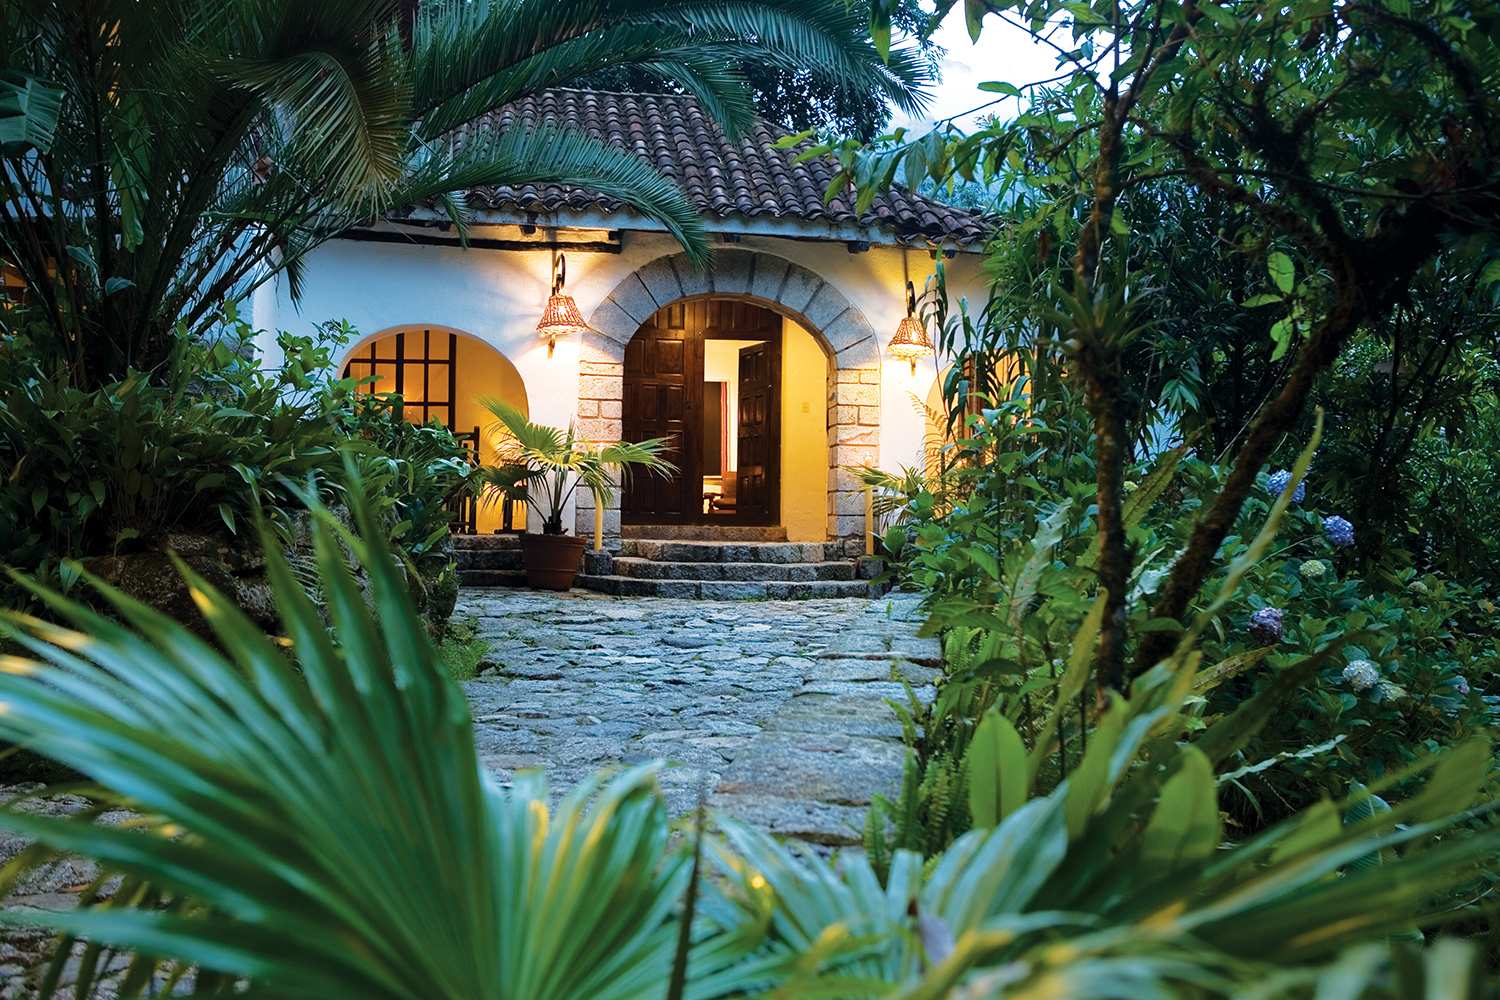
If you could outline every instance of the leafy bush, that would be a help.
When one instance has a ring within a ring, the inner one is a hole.
[[[1494,603],[1483,594],[1432,574],[1419,578],[1405,569],[1394,591],[1359,577],[1353,549],[1315,491],[1287,507],[1278,533],[1250,558],[1259,524],[1269,518],[1277,496],[1268,492],[1272,477],[1263,473],[1258,492],[1219,551],[1223,570],[1210,580],[1209,595],[1234,577],[1231,594],[1199,602],[1203,625],[1197,653],[1216,668],[1199,725],[1207,725],[1259,692],[1277,686],[1289,667],[1321,655],[1324,665],[1239,753],[1227,806],[1234,820],[1253,830],[1358,783],[1369,784],[1442,747],[1458,745],[1498,721],[1500,649],[1491,626]],[[966,462],[967,500],[942,513],[924,491],[896,503],[903,520],[889,534],[914,540],[897,553],[902,574],[926,591],[930,633],[944,633],[949,675],[931,706],[909,705],[913,758],[898,803],[880,802],[866,835],[871,846],[938,848],[966,828],[962,789],[973,775],[964,753],[980,715],[994,699],[1025,735],[1038,716],[1034,700],[1060,683],[1064,659],[1096,595],[1092,463],[1084,452],[1051,448],[1057,438],[1074,436],[1080,419],[1065,396],[1030,410],[1016,401],[966,417],[969,434],[953,448]],[[1179,448],[1130,469],[1124,515],[1136,556],[1125,622],[1131,642],[1156,632],[1181,632],[1178,622],[1150,619],[1150,599],[1186,540],[1202,502],[1215,496],[1227,471],[1193,459]],[[1046,788],[1076,767],[1096,723],[1093,693],[1079,688],[1074,707],[1059,720],[1061,739],[1038,777]],[[1356,690],[1344,673],[1348,664],[1366,659],[1379,674],[1367,690]],[[977,710],[953,719],[949,707],[972,700]]]
[[[279,372],[263,372],[252,361],[248,327],[231,307],[226,314],[220,339],[209,344],[181,336],[169,363],[157,376],[134,371],[125,379],[88,392],[46,372],[24,335],[0,341],[0,459],[11,472],[0,488],[0,560],[70,589],[78,576],[64,559],[116,560],[182,543],[185,533],[220,539],[232,575],[258,568],[257,542],[239,534],[254,510],[266,510],[286,545],[295,541],[294,514],[309,495],[345,503],[350,486],[340,449],[352,441],[363,474],[359,479],[402,554],[415,588],[450,604],[458,583],[446,542],[449,516],[443,504],[455,489],[465,489],[470,471],[463,450],[440,425],[413,426],[399,417],[399,397],[356,392],[357,380],[326,377],[334,349],[351,335],[347,326],[322,328],[315,337],[279,336],[288,361]],[[7,582],[0,598],[13,606],[28,600],[26,592]]]
[[[1358,632],[1366,636],[1346,645],[1293,701],[1267,725],[1245,751],[1245,761],[1272,764],[1235,780],[1246,796],[1235,813],[1268,809],[1273,813],[1340,793],[1352,782],[1372,782],[1441,747],[1454,745],[1500,722],[1500,688],[1493,682],[1500,665],[1500,644],[1492,625],[1494,604],[1479,592],[1430,573],[1420,578],[1409,568],[1398,573],[1399,590],[1377,589],[1354,573],[1346,548],[1333,545],[1317,510],[1298,506],[1289,512],[1289,529],[1276,550],[1252,570],[1235,601],[1226,608],[1204,648],[1208,658],[1258,660],[1260,665],[1229,680],[1210,697],[1209,713],[1225,712],[1266,684],[1287,664]],[[1280,611],[1275,634],[1257,637],[1253,617]],[[1247,505],[1251,512],[1264,509],[1269,498]]]

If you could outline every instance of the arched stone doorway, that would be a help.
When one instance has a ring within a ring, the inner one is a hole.
[[[487,439],[495,418],[475,402],[476,396],[497,395],[529,415],[529,404],[525,383],[510,360],[485,342],[458,330],[427,323],[388,328],[360,341],[346,353],[337,369],[343,377],[376,375],[380,380],[360,388],[369,393],[400,393],[403,398],[403,417],[417,424],[436,417],[466,446],[474,449],[475,461],[493,461],[493,443]],[[481,505],[465,514],[462,528],[483,534],[507,527],[502,505]],[[525,526],[525,506],[517,503],[511,511],[511,527]]]
[[[745,301],[765,307],[797,323],[816,340],[826,364],[824,422],[828,452],[826,471],[826,538],[848,540],[852,549],[863,551],[863,499],[849,468],[878,462],[881,367],[875,333],[858,309],[836,288],[807,268],[772,254],[735,250],[718,252],[711,272],[696,273],[684,253],[658,258],[619,283],[588,318],[596,333],[584,336],[580,358],[579,423],[580,433],[593,440],[615,440],[623,435],[624,352],[634,336],[660,309],[680,302],[705,299]],[[578,531],[591,532],[594,516],[591,498],[585,495],[579,500]],[[619,509],[606,510],[605,525],[608,535],[619,536]]]

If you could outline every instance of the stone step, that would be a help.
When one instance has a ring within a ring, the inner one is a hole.
[[[458,575],[461,586],[468,587],[524,587],[528,585],[526,571],[522,569],[459,569]]]
[[[524,568],[524,559],[522,551],[518,548],[510,549],[467,549],[455,547],[454,557],[457,568],[461,572],[470,570],[501,571],[519,570]]]
[[[466,551],[482,551],[487,552],[509,550],[519,551],[521,544],[521,534],[517,532],[503,534],[452,534],[452,539],[455,552]]]
[[[748,526],[720,525],[622,525],[621,539],[692,540],[716,542],[739,541],[762,542],[783,542],[787,540],[786,527],[776,526],[756,527]]]
[[[613,574],[640,579],[745,582],[789,581],[804,582],[823,580],[849,581],[855,578],[855,565],[845,561],[784,563],[756,562],[686,562],[660,561],[636,557],[617,557],[612,560]]]
[[[642,558],[660,562],[729,563],[819,563],[839,558],[837,543],[683,541],[653,539],[624,539],[618,556]]]
[[[658,579],[645,579],[616,575],[598,576],[579,574],[574,586],[616,596],[716,600],[753,600],[757,599],[786,600],[844,598],[868,598],[873,594],[868,582],[853,580],[777,581],[754,581],[742,582]]]

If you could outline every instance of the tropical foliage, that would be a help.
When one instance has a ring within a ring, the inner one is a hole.
[[[878,478],[897,521],[885,545],[902,581],[925,592],[929,633],[943,635],[947,673],[933,697],[894,702],[911,752],[899,794],[872,807],[864,837],[875,873],[895,872],[895,848],[937,857],[1025,800],[1094,782],[1089,763],[1169,671],[1188,686],[1179,744],[1205,751],[1229,841],[1284,837],[1288,818],[1376,787],[1405,804],[1432,786],[1413,766],[1492,727],[1499,699],[1489,548],[1494,523],[1479,503],[1489,463],[1472,452],[1495,410],[1496,190],[1493,155],[1471,146],[1495,121],[1494,53],[1500,30],[1492,4],[1293,5],[1015,4],[965,3],[971,31],[1005,20],[1058,47],[1061,77],[1028,93],[1021,117],[977,132],[830,147],[847,168],[838,180],[870,193],[893,177],[995,181],[1013,222],[988,249],[992,294],[983,307],[951,306],[942,264],[924,311],[956,360],[943,385],[951,440],[934,475]],[[1263,718],[1229,756],[1217,755],[1225,728],[1250,711]],[[1489,893],[1494,876],[1479,871],[1444,904],[1458,910]],[[1433,177],[1465,160],[1461,193]],[[999,81],[985,89],[1022,96]]]
[[[207,582],[190,575],[218,650],[146,607],[104,587],[118,623],[41,587],[37,593],[69,628],[10,613],[7,620],[31,658],[8,657],[0,674],[0,733],[61,759],[101,783],[98,801],[139,815],[129,827],[10,811],[2,822],[38,843],[2,873],[7,881],[54,851],[83,852],[105,866],[74,912],[6,914],[6,921],[40,922],[92,941],[79,970],[81,996],[118,947],[130,953],[122,994],[139,996],[162,964],[172,982],[190,972],[196,994],[302,997],[593,997],[722,996],[772,988],[782,995],[941,996],[952,990],[1002,998],[1050,988],[1078,998],[1163,995],[1292,997],[1337,980],[1351,996],[1418,996],[1439,975],[1475,987],[1472,952],[1450,943],[1422,958],[1387,953],[1378,942],[1435,916],[1426,902],[1488,867],[1497,843],[1477,804],[1489,753],[1480,741],[1418,763],[1426,786],[1389,809],[1368,789],[1295,815],[1261,836],[1223,848],[1214,768],[1238,749],[1284,695],[1267,690],[1184,746],[1176,739],[1197,713],[1195,656],[1181,657],[1153,672],[1104,716],[1079,767],[1044,796],[1027,792],[1028,759],[1004,714],[988,713],[975,739],[974,826],[933,863],[900,850],[881,880],[862,857],[844,857],[838,867],[726,822],[727,840],[677,844],[646,764],[603,784],[586,780],[552,809],[539,776],[498,788],[482,771],[462,697],[427,637],[371,506],[354,504],[360,538],[320,509],[313,528],[332,633],[273,544],[266,545],[285,632],[283,651]],[[1054,712],[1087,680],[1093,632],[1080,633]],[[346,548],[371,578],[371,608],[345,559]]]
[[[578,437],[573,424],[565,431],[532,423],[516,407],[497,397],[485,396],[476,401],[497,418],[502,437],[495,465],[483,467],[476,472],[485,498],[521,500],[537,508],[542,518],[544,534],[562,534],[564,508],[580,484],[591,491],[597,508],[608,507],[614,499],[618,477],[631,475],[636,466],[649,473],[672,473],[676,467],[659,456],[670,448],[670,439],[659,438],[636,442],[595,443]]]
[[[1033,89],[1023,115],[967,136],[944,132],[863,148],[850,142],[830,149],[845,165],[832,187],[856,184],[867,197],[902,170],[907,181],[1008,177],[1028,210],[1006,236],[1016,248],[1009,271],[1027,283],[1004,297],[1015,322],[989,325],[993,335],[963,344],[965,350],[989,351],[1004,339],[1029,338],[1050,368],[1065,363],[1079,378],[1092,429],[1100,542],[1099,582],[1112,604],[1101,622],[1097,686],[1119,690],[1170,652],[1170,633],[1148,633],[1131,642],[1125,604],[1136,566],[1123,511],[1125,470],[1132,448],[1131,419],[1143,403],[1125,362],[1151,340],[1161,285],[1146,265],[1152,241],[1140,240],[1130,192],[1182,185],[1220,227],[1204,248],[1227,262],[1204,273],[1254,274],[1254,294],[1242,295],[1239,282],[1206,290],[1225,313],[1262,310],[1273,366],[1286,360],[1236,428],[1229,475],[1201,513],[1153,600],[1150,618],[1187,622],[1265,464],[1302,420],[1316,383],[1362,329],[1385,322],[1441,252],[1455,272],[1489,274],[1497,216],[1497,15],[1494,5],[1463,0],[1335,5],[1240,2],[1202,7],[1167,0],[1019,5],[1009,0],[964,3],[971,33],[991,18],[1017,24],[1059,52],[1059,78]],[[891,5],[878,4],[871,20],[879,40]],[[997,80],[986,88],[1020,97],[1017,86]]]
[[[195,336],[209,329],[219,308],[280,271],[295,298],[301,266],[310,250],[348,228],[402,205],[426,204],[464,230],[468,211],[459,192],[480,185],[564,182],[612,195],[665,225],[701,265],[709,254],[702,224],[684,195],[650,164],[587,136],[543,127],[500,130],[464,127],[493,108],[613,65],[633,65],[676,82],[730,129],[747,125],[754,110],[734,62],[745,59],[880,93],[905,108],[919,107],[927,69],[915,58],[881,62],[857,21],[835,0],[630,0],[626,2],[498,0],[487,2],[340,0],[308,4],[290,0],[45,2],[6,0],[0,11],[0,259],[20,277],[23,307],[6,312],[5,329],[24,331],[44,354],[45,367],[88,390],[162,368],[172,356],[179,325]]]
[[[12,387],[0,400],[0,453],[12,473],[0,489],[0,560],[71,591],[79,576],[67,560],[94,560],[94,570],[118,578],[131,561],[148,563],[175,578],[161,549],[201,544],[224,551],[214,559],[231,575],[258,569],[258,544],[247,527],[258,510],[276,526],[280,545],[296,546],[306,497],[347,505],[355,491],[368,498],[406,565],[419,602],[435,622],[445,617],[458,587],[448,542],[448,498],[467,486],[471,472],[463,449],[441,425],[416,426],[402,419],[399,396],[361,392],[356,380],[328,376],[332,353],[352,335],[346,326],[324,329],[309,337],[278,336],[286,362],[278,369],[261,369],[249,355],[250,328],[231,308],[212,346],[182,335],[158,380],[139,373],[89,392],[49,378],[40,353],[25,336],[12,337],[0,351],[0,383]],[[30,603],[25,589],[6,580],[3,599],[10,607]],[[363,473],[357,482],[346,478],[342,453],[353,453]]]
[[[793,131],[814,130],[821,134],[852,136],[867,142],[886,130],[895,110],[884,85],[832,86],[815,68],[794,68],[753,59],[740,60],[736,69],[743,74],[759,117]],[[902,0],[892,14],[893,27],[900,40],[913,43],[914,51],[898,51],[891,62],[903,72],[915,56],[935,69],[944,51],[930,38],[924,37],[928,18],[919,0]],[[631,92],[653,92],[673,84],[635,66],[622,66],[596,73],[579,82],[583,88]],[[845,6],[850,31],[862,34],[870,16],[869,3],[858,0]]]

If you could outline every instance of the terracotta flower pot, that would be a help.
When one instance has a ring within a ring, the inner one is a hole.
[[[586,542],[585,538],[578,536],[528,533],[521,536],[524,561],[527,572],[528,585],[535,589],[567,590],[572,586]]]

